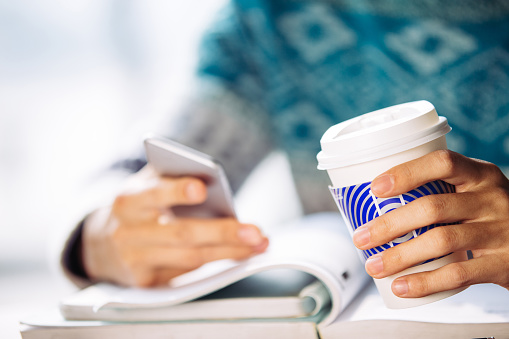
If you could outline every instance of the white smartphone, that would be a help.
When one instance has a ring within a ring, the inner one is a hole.
[[[196,177],[204,181],[207,186],[207,198],[204,203],[197,205],[171,207],[174,214],[183,217],[236,217],[233,201],[233,195],[224,170],[221,164],[210,156],[175,141],[157,136],[150,136],[145,138],[144,143],[147,160],[160,175],[176,177],[189,176]]]

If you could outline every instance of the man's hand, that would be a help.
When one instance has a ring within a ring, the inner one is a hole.
[[[164,284],[176,276],[195,269],[208,262],[224,258],[243,259],[264,251],[268,245],[268,240],[255,225],[242,224],[232,218],[204,219],[177,218],[171,214],[171,206],[201,204],[206,198],[206,187],[202,181],[193,177],[177,178],[159,177],[149,166],[132,177],[127,190],[116,198],[112,206],[95,211],[86,220],[83,232],[83,259],[86,272],[94,280],[105,280],[125,285],[146,287]]]
[[[434,228],[412,240],[396,246],[368,259],[366,263],[366,270],[373,278],[383,278],[429,259],[442,256],[452,252],[471,250],[474,258],[466,261],[447,265],[437,270],[404,276],[393,281],[392,288],[395,295],[402,297],[421,297],[441,291],[454,289],[480,283],[495,283],[509,289],[509,181],[494,164],[468,158],[451,151],[436,151],[423,157],[395,167],[377,177],[372,183],[372,192],[379,197],[391,197],[407,192],[428,182],[440,179],[456,186],[456,193],[425,196],[395,210],[381,216],[358,228],[354,234],[354,243],[360,249],[364,250],[384,244],[415,229],[437,223],[459,223]]]

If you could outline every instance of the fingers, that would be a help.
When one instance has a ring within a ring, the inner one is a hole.
[[[439,194],[423,197],[373,220],[357,229],[353,237],[357,247],[364,250],[387,243],[397,238],[412,234],[414,230],[434,224],[453,224],[436,227],[406,242],[396,241],[397,245],[369,258],[366,262],[366,271],[375,278],[384,278],[433,258],[441,257],[450,253],[471,250],[474,259],[447,265],[436,270],[408,275],[394,280],[392,287],[394,293],[401,297],[418,297],[479,283],[490,282],[509,288],[509,240],[508,222],[509,218],[509,181],[495,165],[466,157],[450,151],[443,150],[434,152],[415,160],[402,164],[390,169],[373,180],[370,188],[377,197],[390,197],[405,193],[431,181],[442,180],[454,185],[457,193]]]
[[[196,178],[188,177],[176,178],[162,177],[157,179],[157,184],[133,196],[133,203],[138,204],[141,206],[152,207],[165,208],[169,206],[182,205],[190,205],[200,203],[204,201],[206,197],[206,186],[202,181]]]
[[[432,258],[441,257],[453,252],[465,251],[469,249],[475,249],[482,248],[486,251],[494,248],[498,248],[500,244],[498,238],[493,236],[501,228],[498,223],[483,224],[473,223],[437,227],[409,241],[405,242],[369,258],[366,262],[366,270],[373,278],[383,278],[401,271],[407,268],[421,263]]]
[[[142,220],[154,220],[160,215],[161,211],[170,207],[178,205],[190,205],[202,203],[206,198],[206,187],[204,183],[198,179],[190,177],[175,178],[159,177],[153,177],[149,182],[145,182],[143,189],[132,190],[117,196],[112,207],[113,213],[123,220],[127,220],[136,222]]]
[[[146,281],[145,286],[148,287],[153,286],[157,286],[169,284],[170,281],[174,278],[190,271],[186,269],[175,269],[163,268],[159,268],[152,271],[152,277],[151,281]]]
[[[354,233],[353,238],[355,245],[360,249],[364,250],[387,243],[416,229],[429,225],[444,223],[451,223],[461,221],[472,221],[479,220],[484,217],[484,211],[491,209],[491,203],[492,199],[486,193],[468,193],[444,194],[440,194],[425,196],[414,201],[395,210],[378,217],[358,228]]]
[[[222,259],[230,259],[239,260],[247,258],[255,254],[263,252],[268,247],[268,241],[266,238],[260,246],[253,248],[245,246],[236,246],[232,245],[218,246],[188,247],[176,247],[156,246],[140,248],[131,252],[125,259],[131,267],[160,268],[171,269],[177,271],[187,271],[195,269],[206,263]]]
[[[130,270],[129,280],[123,281],[119,283],[129,286],[133,286],[145,288],[166,285],[168,285],[171,280],[172,279],[182,274],[186,273],[190,271],[189,269],[159,268],[144,267],[137,267]]]
[[[130,244],[137,245],[183,246],[226,245],[224,244],[235,245],[256,246],[262,243],[266,238],[256,226],[248,224],[240,224],[237,220],[230,218],[223,219],[176,219],[163,226],[159,225],[155,223],[142,225],[138,227],[120,228],[116,230],[117,241],[126,245]]]
[[[242,224],[231,218],[223,219],[175,219],[163,226],[153,222],[127,226],[119,225],[111,232],[111,242],[121,267],[125,270],[123,282],[129,285],[148,287],[167,283],[174,277],[197,268],[206,263],[221,259],[244,259],[256,254],[264,252],[268,246],[268,240],[255,225]]]
[[[147,287],[168,284],[170,280],[180,275],[193,270],[209,262],[224,259],[242,260],[263,252],[267,249],[269,242],[266,238],[258,245],[253,247],[229,245],[223,246],[183,247],[172,247],[162,246],[140,247],[123,254],[123,261],[124,265],[130,274],[126,275],[130,278],[120,283],[142,287]]]
[[[507,286],[509,279],[507,271],[499,268],[504,268],[501,258],[496,255],[487,255],[482,257],[472,260],[449,264],[436,270],[404,276],[394,280],[392,284],[392,290],[395,295],[406,298],[413,298],[425,296],[439,292],[468,286],[481,283],[494,282],[503,286]]]
[[[376,196],[381,197],[389,197],[404,193],[431,181],[438,180],[443,180],[455,186],[458,192],[462,192],[477,186],[481,186],[486,182],[493,182],[487,178],[499,178],[501,173],[495,165],[477,160],[471,159],[457,153],[447,150],[440,150],[428,154],[422,157],[394,167],[374,179],[371,185],[371,189]]]

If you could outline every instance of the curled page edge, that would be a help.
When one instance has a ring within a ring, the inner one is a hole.
[[[110,295],[110,299],[95,303],[93,308],[96,313],[105,308],[149,308],[161,306],[169,306],[193,300],[204,295],[215,291],[254,274],[272,269],[295,269],[309,274],[317,278],[324,285],[330,296],[332,306],[328,315],[324,317],[320,323],[325,325],[334,321],[369,279],[362,265],[350,263],[348,265],[344,264],[342,270],[347,266],[350,276],[349,282],[344,286],[335,274],[325,267],[316,262],[308,262],[304,260],[273,256],[267,257],[268,252],[238,263],[207,278],[206,285],[201,280],[175,289],[188,289],[181,297],[168,299],[162,302],[143,305],[142,303],[127,303],[115,301],[115,297]],[[319,213],[325,216],[307,217],[313,228],[313,233],[319,232],[318,227],[331,222],[337,223],[339,215],[333,216],[334,213]],[[335,247],[342,248],[352,241],[341,236],[334,241],[339,241]],[[357,255],[340,251],[349,258],[342,257],[344,262],[354,260]],[[119,295],[129,289],[117,287],[119,293],[112,293]],[[142,290],[143,293],[151,293],[151,290]],[[344,227],[344,225],[336,225],[333,227]]]
[[[309,312],[311,316],[318,314],[323,308],[331,304],[331,295],[323,284],[320,280],[317,280],[312,283],[304,288],[299,295],[300,297],[305,298],[311,298],[314,302],[314,308]]]

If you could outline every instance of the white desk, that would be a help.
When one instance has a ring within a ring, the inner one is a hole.
[[[51,272],[44,262],[40,263],[11,263],[7,266],[5,263],[0,263],[0,338],[5,339],[20,339],[19,326],[18,321],[25,316],[53,306],[57,304],[60,298],[72,292],[75,288],[60,280]]]

